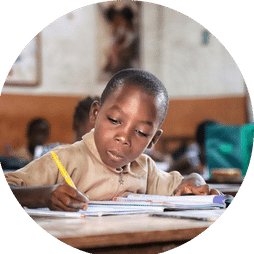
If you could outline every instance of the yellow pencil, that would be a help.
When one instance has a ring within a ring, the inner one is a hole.
[[[52,151],[51,150],[52,157],[57,165],[59,170],[67,183],[71,186],[76,189],[76,188],[73,182],[65,169],[59,159],[57,155]]]

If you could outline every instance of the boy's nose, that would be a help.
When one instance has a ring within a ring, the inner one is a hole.
[[[130,143],[130,142],[124,138],[122,137],[118,137],[115,139],[125,145],[128,145],[129,147]]]
[[[120,142],[124,145],[130,146],[131,142],[130,139],[130,135],[127,133],[120,133],[116,136],[115,140],[116,138],[116,141]]]

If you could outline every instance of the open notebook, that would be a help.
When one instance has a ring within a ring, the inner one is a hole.
[[[218,209],[226,208],[228,202],[231,202],[233,198],[232,196],[219,195],[219,196],[212,195],[204,196],[178,196],[180,197],[172,196],[164,196],[141,194],[130,194],[127,198],[120,197],[115,199],[111,201],[91,201],[89,202],[87,210],[81,210],[77,212],[61,212],[51,211],[47,208],[30,209],[26,208],[25,209],[28,214],[32,216],[46,216],[69,217],[101,216],[106,215],[119,215],[123,214],[144,213],[150,213],[170,211],[189,210],[195,210]]]
[[[204,195],[198,196],[196,195],[170,196],[152,195],[144,194],[129,194],[126,198],[122,197],[114,198],[115,201],[130,202],[149,202],[154,205],[159,204],[174,208],[175,207],[184,208],[189,209],[187,208],[192,208],[200,206],[201,207],[208,207],[206,208],[213,207],[226,207],[227,203],[230,203],[233,199],[234,198],[230,195]]]

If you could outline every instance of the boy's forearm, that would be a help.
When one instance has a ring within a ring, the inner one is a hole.
[[[54,186],[43,186],[21,187],[16,185],[10,184],[9,185],[12,191],[16,198],[22,206],[25,206],[31,208],[44,207],[48,207],[48,203],[53,189],[54,189]]]

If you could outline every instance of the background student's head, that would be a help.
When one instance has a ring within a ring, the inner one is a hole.
[[[207,119],[209,120],[205,120],[199,123],[196,130],[196,138],[197,144],[198,144],[200,149],[200,153],[199,157],[201,164],[205,165],[206,163],[206,154],[205,147],[206,133],[206,129],[208,126],[217,124],[218,123],[214,120],[213,120]]]
[[[34,152],[34,148],[39,145],[43,145],[48,141],[50,134],[50,125],[48,121],[46,119],[38,117],[39,118],[34,118],[31,120],[30,121],[27,126],[27,132],[26,132],[28,143],[28,148],[33,155]]]
[[[200,122],[197,127],[196,132],[196,140],[198,144],[200,147],[204,147],[205,145],[206,132],[206,128],[211,125],[217,124],[218,123],[214,120],[205,120],[201,122]]]
[[[102,94],[100,103],[94,103],[91,109],[92,113],[96,111],[95,119],[96,117],[94,137],[97,148],[103,162],[110,167],[116,168],[121,167],[134,160],[147,148],[151,147],[156,143],[162,132],[159,128],[163,122],[168,108],[168,94],[163,84],[152,74],[144,71],[132,69],[128,69],[119,72],[108,83]]]
[[[88,97],[78,102],[77,107],[76,105],[75,111],[73,117],[73,130],[75,138],[75,141],[78,141],[82,139],[82,136],[89,132],[90,132],[91,129],[94,128],[94,122],[92,117],[91,119],[89,114],[91,106],[94,101],[99,101],[99,97],[92,97],[88,96]]]

